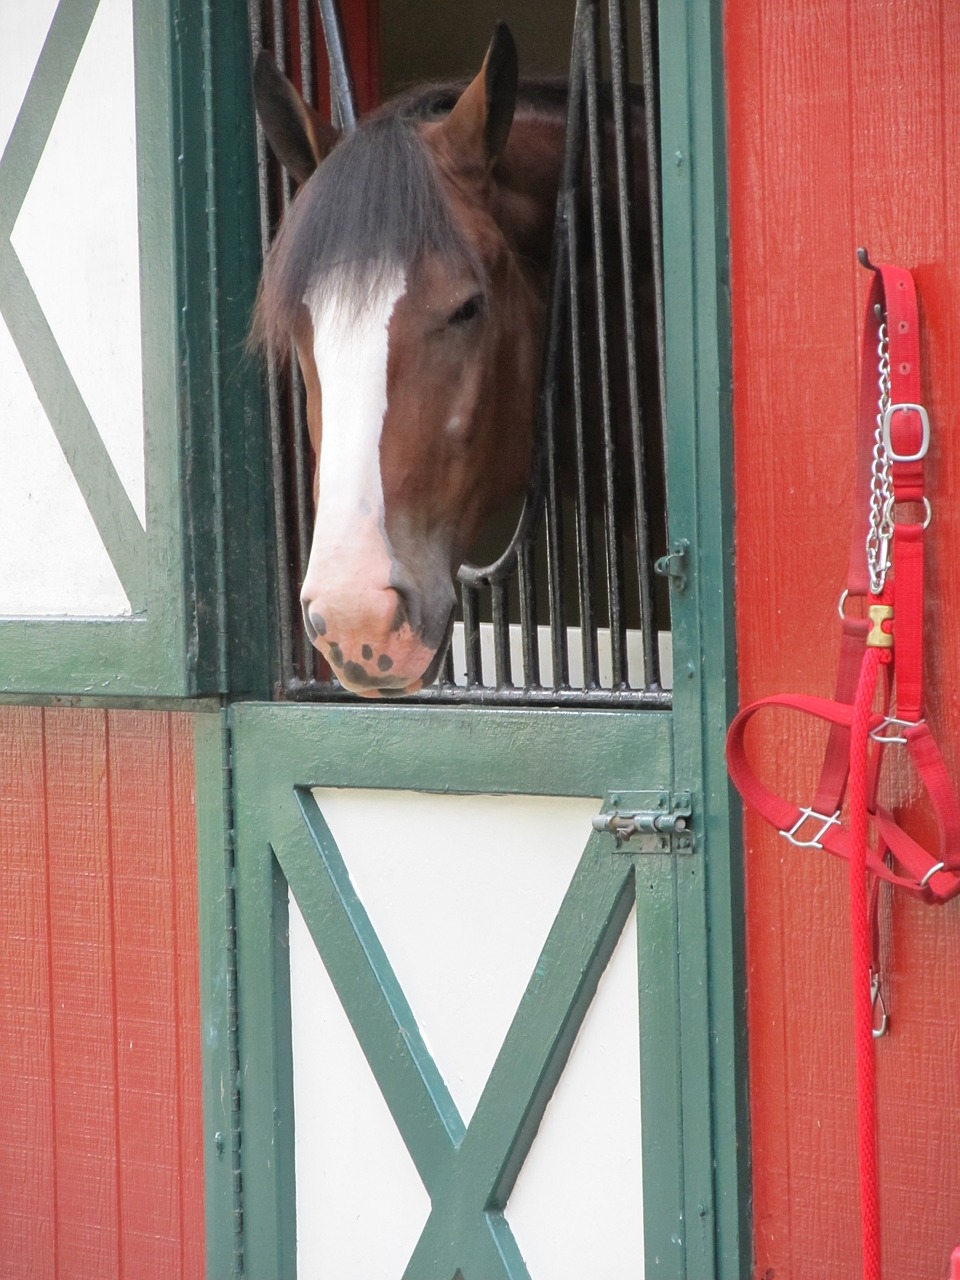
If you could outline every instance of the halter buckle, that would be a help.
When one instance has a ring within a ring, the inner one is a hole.
[[[883,414],[882,425],[883,445],[889,460],[894,463],[908,463],[922,460],[927,454],[930,441],[930,425],[928,413],[922,405],[910,402],[899,402],[888,405]],[[891,441],[891,427],[893,414],[901,411],[918,413],[921,421],[921,443],[918,451],[912,454],[899,454],[894,451]]]
[[[803,807],[800,812],[800,816],[789,830],[781,830],[780,834],[796,847],[823,849],[822,838],[831,826],[840,824],[840,812],[839,808],[833,815],[826,815],[818,812],[808,807]],[[807,821],[812,819],[818,820],[822,824],[812,839],[802,840],[797,838],[797,833]]]

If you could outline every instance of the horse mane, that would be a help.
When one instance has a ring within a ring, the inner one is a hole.
[[[255,345],[278,352],[286,349],[307,296],[322,303],[350,301],[356,307],[372,301],[391,277],[410,268],[426,253],[436,254],[452,265],[469,265],[482,276],[481,266],[452,216],[428,152],[416,126],[449,113],[467,83],[424,85],[396,96],[365,118],[356,130],[341,139],[296,196],[265,259],[251,337]],[[522,84],[517,108],[554,114],[564,110],[565,88],[560,82],[538,81]]]

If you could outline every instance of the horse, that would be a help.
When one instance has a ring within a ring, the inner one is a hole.
[[[266,139],[300,187],[264,262],[254,324],[255,341],[279,353],[295,347],[306,390],[308,432],[315,457],[315,527],[300,599],[306,632],[346,689],[366,698],[416,693],[437,678],[453,629],[456,573],[489,518],[521,497],[529,484],[552,234],[565,142],[565,95],[554,86],[520,84],[516,46],[506,25],[498,22],[479,73],[467,85],[432,85],[394,97],[342,137],[309,106],[264,52],[257,57],[253,94]]]

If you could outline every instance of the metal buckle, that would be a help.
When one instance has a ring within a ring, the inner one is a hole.
[[[870,739],[882,745],[906,745],[907,739],[901,735],[889,735],[884,731],[890,727],[901,728],[915,727],[924,723],[926,719],[922,718],[917,721],[909,721],[893,716],[886,716],[875,728],[869,731]]]
[[[900,402],[888,405],[883,414],[882,425],[883,446],[890,461],[896,463],[906,463],[918,461],[924,458],[928,451],[930,440],[930,425],[928,413],[922,405],[909,402]],[[891,440],[891,426],[893,413],[901,411],[917,412],[920,416],[922,431],[921,445],[916,453],[909,455],[898,454],[893,450]]]
[[[871,1003],[873,1011],[873,1019],[872,1034],[875,1039],[881,1038],[887,1033],[889,1020],[882,992],[880,973],[870,969],[870,981]],[[877,1016],[878,1010],[880,1015],[878,1021]]]
[[[821,841],[824,834],[831,826],[840,824],[840,812],[839,808],[832,816],[824,815],[807,807],[801,809],[800,816],[789,830],[781,830],[780,834],[796,847],[801,848],[811,848],[824,849]],[[796,838],[796,834],[809,819],[817,819],[822,825],[811,840],[800,840]]]
[[[939,873],[945,869],[945,863],[941,861],[930,867],[919,883],[919,888],[925,888],[935,874]]]

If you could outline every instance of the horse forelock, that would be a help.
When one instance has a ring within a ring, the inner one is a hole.
[[[360,312],[387,293],[398,273],[408,274],[422,256],[433,253],[450,262],[481,268],[472,246],[453,215],[428,150],[417,132],[415,114],[401,116],[380,112],[338,144],[297,195],[265,260],[254,330],[254,337],[268,349],[284,350],[300,322],[302,307],[335,305]]]

